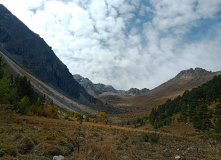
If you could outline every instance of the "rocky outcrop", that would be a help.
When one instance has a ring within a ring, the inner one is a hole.
[[[93,96],[98,96],[103,94],[107,95],[120,93],[122,91],[114,89],[111,85],[107,85],[99,83],[97,84],[95,84],[87,78],[85,78],[78,74],[74,74],[76,75],[73,75],[74,79],[83,87],[84,87],[87,92]]]
[[[119,90],[115,90],[111,85],[106,85],[99,83],[98,84],[94,84],[96,89],[103,93],[104,92],[117,93],[118,91]]]
[[[125,90],[125,94],[139,95],[142,94],[146,93],[150,90],[146,88],[144,88],[140,90],[136,88],[132,88],[130,89],[126,91]]]
[[[178,79],[185,79],[199,77],[207,76],[211,74],[212,72],[206,70],[201,68],[194,68],[196,69],[191,68],[190,69],[181,71],[175,78]]]
[[[72,75],[69,71],[66,65],[63,64],[54,53],[50,46],[48,46],[46,42],[38,35],[33,32],[17,18],[1,4],[0,5],[0,43],[3,48],[7,51],[8,55],[28,71],[53,88],[62,93],[70,98],[77,100],[81,103],[88,105],[93,106],[92,103],[96,103],[98,99],[96,99],[86,92],[84,88],[76,82]]]
[[[84,87],[87,92],[93,96],[96,96],[101,94],[102,92],[98,90],[92,82],[87,78],[85,78],[78,74],[74,74],[76,75],[73,75],[74,79],[83,87]]]

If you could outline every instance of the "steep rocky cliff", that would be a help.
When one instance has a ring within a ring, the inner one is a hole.
[[[50,86],[69,97],[87,105],[93,106],[92,103],[94,104],[99,101],[87,93],[83,87],[76,82],[72,75],[69,71],[66,65],[63,64],[54,53],[50,46],[48,46],[46,42],[38,35],[33,32],[0,3],[0,43],[3,48],[7,51],[9,56],[31,73]]]

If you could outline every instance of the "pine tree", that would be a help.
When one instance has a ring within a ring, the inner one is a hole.
[[[217,119],[215,123],[214,128],[217,133],[221,133],[221,117]]]
[[[8,98],[9,98],[9,94],[10,80],[7,76],[8,75],[3,75],[3,76],[0,80],[0,103],[5,104],[9,103]]]

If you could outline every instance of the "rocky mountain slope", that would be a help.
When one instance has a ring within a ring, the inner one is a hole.
[[[51,87],[62,93],[68,97],[86,105],[96,108],[94,104],[102,102],[96,99],[86,92],[84,88],[76,82],[72,75],[69,71],[67,67],[59,60],[52,50],[43,39],[33,32],[26,26],[8,10],[1,3],[0,5],[0,43],[3,48],[7,51],[7,55],[11,58],[15,60],[17,63],[23,67],[29,72],[47,84]]]
[[[45,95],[46,99],[47,99],[54,102],[52,103],[54,104],[60,108],[62,108],[66,110],[67,111],[75,112],[79,112],[85,115],[98,115],[98,114],[95,110],[85,106],[75,101],[70,99],[49,86],[35,77],[29,73],[27,71],[17,64],[6,55],[4,49],[3,50],[0,46],[0,56],[5,64],[7,73],[10,75],[12,75],[18,77],[15,75],[26,76],[28,80],[30,80],[32,86],[35,90],[36,91],[42,95]]]
[[[87,92],[93,96],[103,97],[104,96],[112,96],[110,97],[117,96],[123,97],[128,96],[133,96],[143,94],[149,91],[149,90],[145,88],[140,90],[136,88],[132,88],[126,91],[122,90],[117,90],[110,85],[106,85],[101,83],[95,84],[92,81],[87,78],[85,78],[78,74],[74,74],[76,75],[73,75],[74,79],[82,86],[84,87]]]

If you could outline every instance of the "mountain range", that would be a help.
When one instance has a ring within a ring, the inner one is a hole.
[[[212,79],[216,75],[221,74],[221,72],[211,72],[201,68],[190,69],[182,71],[173,78],[157,87],[151,90],[145,88],[140,90],[136,88],[132,88],[126,91],[114,89],[111,85],[107,85],[99,83],[95,84],[90,80],[79,75],[72,75],[69,71],[66,65],[62,63],[54,53],[50,46],[37,34],[33,32],[6,8],[0,3],[0,49],[7,57],[23,69],[32,75],[31,79],[37,78],[48,86],[67,97],[77,102],[91,107],[96,110],[118,113],[124,113],[125,116],[137,116],[149,113],[152,108],[156,107],[160,104],[162,104],[168,99],[172,99],[179,95],[182,95],[184,91],[189,90],[202,84]],[[62,99],[61,94],[58,99]],[[82,110],[84,110],[83,106]]]
[[[74,79],[83,87],[84,87],[87,92],[93,96],[98,97],[96,96],[100,97],[110,95],[115,95],[123,97],[128,96],[134,96],[142,94],[148,92],[149,90],[145,88],[140,90],[136,88],[132,88],[126,91],[124,90],[118,90],[114,88],[110,85],[106,85],[101,83],[95,84],[90,80],[87,78],[85,78],[78,74],[74,74],[76,75],[73,75]]]

